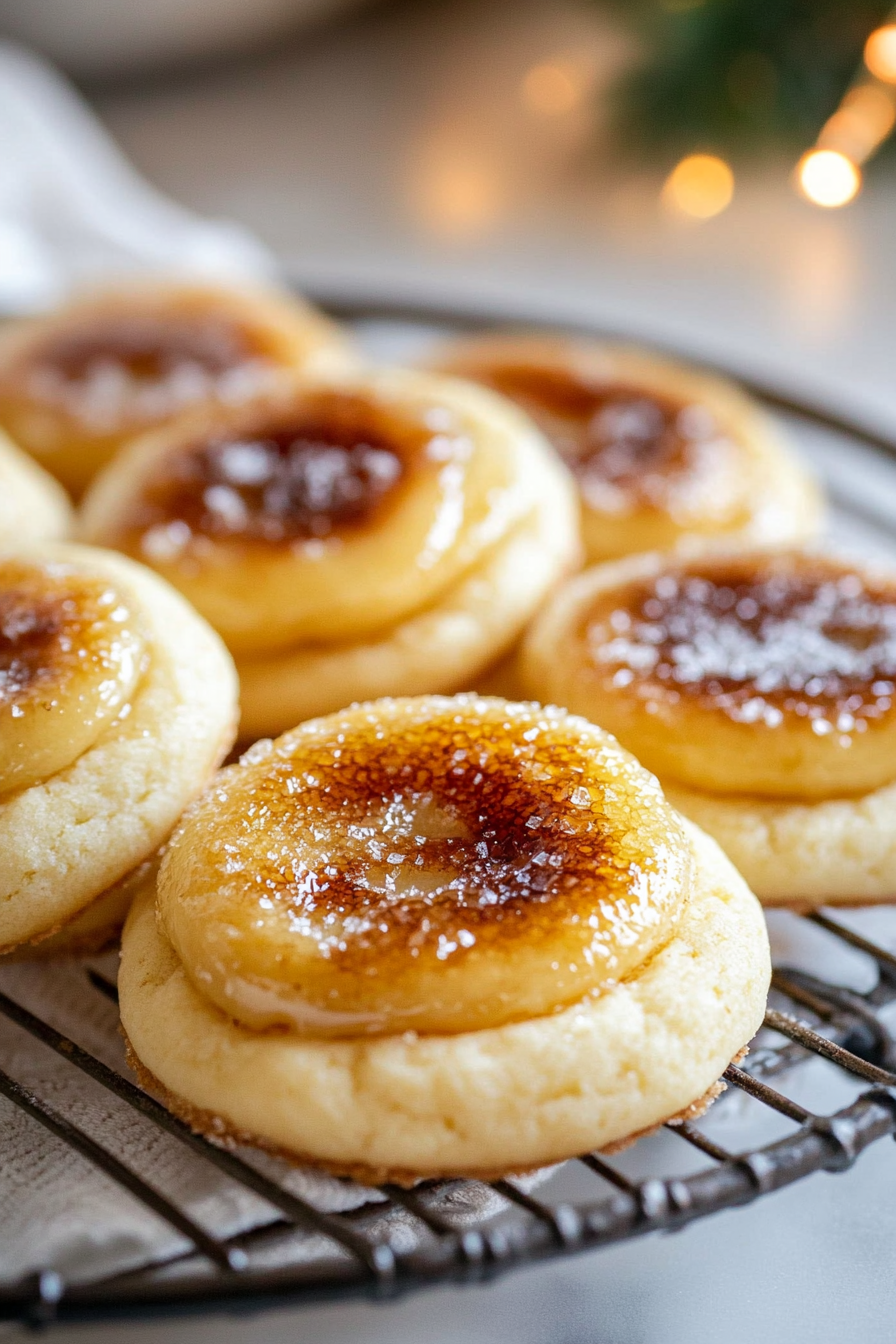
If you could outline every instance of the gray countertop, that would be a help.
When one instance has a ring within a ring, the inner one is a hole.
[[[135,1326],[86,1327],[59,1332],[66,1344],[156,1344],[293,1344],[294,1340],[318,1344],[608,1344],[741,1344],[756,1340],[794,1344],[891,1344],[896,1293],[893,1258],[896,1235],[896,1155],[888,1143],[871,1149],[848,1176],[818,1176],[751,1207],[715,1216],[679,1233],[625,1243],[600,1252],[519,1272],[489,1287],[430,1291],[394,1304],[336,1305],[274,1312],[245,1319],[220,1317]]]

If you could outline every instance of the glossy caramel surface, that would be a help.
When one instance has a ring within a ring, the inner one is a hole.
[[[160,381],[175,374],[185,366],[194,366],[212,374],[220,374],[246,360],[263,354],[264,350],[247,330],[219,315],[192,316],[177,320],[170,316],[133,313],[85,320],[68,331],[57,333],[32,352],[31,363],[34,371],[72,381],[85,381],[104,364],[118,364],[135,379]]]
[[[128,439],[199,406],[241,406],[319,359],[344,362],[345,354],[336,330],[297,300],[273,292],[204,284],[148,282],[79,295],[63,308],[40,317],[9,323],[0,334],[0,424],[77,496]]]
[[[720,740],[711,736],[729,725],[767,754],[752,787],[799,796],[871,789],[896,778],[894,690],[896,686],[896,576],[874,575],[831,558],[798,555],[718,558],[683,568],[670,567],[622,588],[604,592],[581,614],[579,636],[592,670],[602,681],[607,702],[636,704],[654,723],[642,731],[663,739],[676,730],[682,738],[680,760],[699,717],[721,758],[726,756]],[[746,792],[754,768],[749,760],[736,755],[719,765],[735,778],[740,768]],[[656,749],[622,731],[647,764],[658,768]],[[612,705],[607,726],[620,730]],[[593,713],[601,715],[606,700],[599,698]],[[675,762],[667,759],[662,768],[675,770]]]
[[[217,394],[245,396],[261,382],[270,356],[257,334],[224,315],[112,314],[83,319],[33,345],[3,377],[0,390],[6,398],[20,400],[64,415],[84,431],[104,435],[126,426],[158,421],[199,400]]]
[[[493,371],[487,380],[494,388],[522,405],[546,430],[585,492],[600,495],[602,487],[610,487],[654,504],[662,491],[660,478],[687,468],[697,437],[695,431],[703,427],[703,437],[713,427],[683,403],[625,385],[591,386],[572,375],[555,370],[511,366]]]
[[[308,645],[350,642],[381,633],[433,605],[532,513],[537,488],[533,481],[544,443],[517,410],[475,386],[410,370],[390,369],[295,380],[241,407],[206,409],[138,439],[93,483],[81,510],[81,535],[90,542],[126,551],[170,580],[215,628],[240,660],[280,657]]]
[[[598,661],[611,660],[653,689],[692,698],[742,723],[762,719],[769,727],[805,719],[816,734],[861,735],[892,711],[896,660],[896,582],[884,587],[868,585],[858,573],[841,570],[820,558],[795,563],[730,561],[678,576],[670,574],[628,590],[607,618],[617,640],[596,649]]]
[[[625,977],[668,940],[687,899],[690,857],[680,825],[651,777],[600,730],[555,710],[470,697],[375,702],[304,726],[272,744],[260,744],[226,772],[177,835],[159,878],[159,910],[166,929],[196,985],[233,1015],[253,1026],[285,1025],[307,1035],[464,1031],[552,1012]]]
[[[144,640],[129,606],[109,582],[83,573],[69,563],[7,559],[0,561],[0,791],[27,787],[70,765],[125,708],[141,672],[144,658]]]
[[[485,361],[470,368],[470,375],[519,404],[536,422],[574,473],[587,508],[614,515],[637,509],[659,510],[683,521],[707,504],[722,488],[737,448],[721,429],[708,405],[614,378],[603,380],[570,363],[533,361]]]
[[[397,486],[420,470],[436,435],[419,425],[403,423],[361,397],[324,393],[309,398],[291,414],[263,416],[232,434],[222,433],[179,448],[161,460],[118,523],[125,548],[151,557],[176,537],[182,550],[192,538],[206,537],[235,544],[274,546],[329,537],[365,526],[378,526]]]

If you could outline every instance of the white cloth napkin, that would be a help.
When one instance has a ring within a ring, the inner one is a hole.
[[[181,272],[197,276],[256,279],[273,278],[277,269],[274,259],[257,240],[234,224],[201,219],[157,192],[139,176],[69,84],[52,67],[24,48],[0,41],[0,313],[26,312],[52,305],[74,287],[128,272]]]
[[[71,1284],[175,1258],[190,1248],[187,1240],[9,1100],[0,1097],[0,1211],[0,1281],[13,1282],[42,1269],[56,1270]],[[115,1155],[217,1237],[229,1237],[279,1220],[278,1211],[227,1177],[0,1014],[0,1067]],[[99,958],[0,965],[0,991],[116,1070],[128,1076],[116,1006],[88,981],[88,966],[114,980],[118,953]],[[298,1168],[265,1154],[243,1149],[239,1155],[320,1210],[343,1212],[385,1200],[381,1192],[307,1168]],[[488,1216],[502,1206],[500,1197],[483,1184],[471,1183],[452,1202],[459,1219]],[[288,1250],[292,1261],[313,1253],[316,1239],[299,1236]],[[552,1168],[516,1180],[521,1189],[531,1190],[550,1176]]]
[[[188,1249],[185,1239],[4,1097],[0,1102],[1,1155],[0,1174],[0,1278],[12,1282],[34,1269],[53,1268],[71,1283],[175,1256]],[[272,1221],[280,1216],[268,1203],[236,1184],[21,1029],[0,1016],[0,1066],[177,1203],[199,1223],[220,1236],[229,1236]],[[87,961],[12,964],[0,968],[0,990],[120,1072],[127,1073],[116,1007],[87,980]],[[259,1153],[250,1159],[266,1173],[279,1177],[286,1188],[328,1211],[343,1211],[384,1198],[378,1192],[314,1171],[292,1167]],[[113,978],[118,954],[88,962]]]

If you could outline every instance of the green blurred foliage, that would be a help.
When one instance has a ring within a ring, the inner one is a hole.
[[[615,5],[629,23],[635,25],[644,43],[645,59],[624,76],[617,89],[616,115],[621,135],[640,149],[678,155],[702,149],[738,156],[775,147],[799,151],[811,145],[825,120],[836,108],[860,64],[867,35],[888,16],[893,1],[869,0],[631,0]]]

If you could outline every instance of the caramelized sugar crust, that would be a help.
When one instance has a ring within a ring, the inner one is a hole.
[[[216,398],[240,403],[272,383],[278,364],[275,344],[259,329],[253,329],[226,313],[114,313],[83,317],[31,344],[0,376],[0,400],[13,433],[37,454],[59,450],[66,434],[89,440],[125,433],[159,422],[196,403]]]
[[[536,366],[510,365],[492,368],[482,381],[521,405],[550,437],[588,499],[593,495],[595,507],[604,504],[608,486],[644,504],[664,506],[670,483],[662,478],[694,469],[697,446],[711,436],[714,426],[709,412],[666,396],[619,384],[600,385],[576,376],[573,372]]]
[[[197,986],[238,1018],[258,1027],[281,1022],[311,1036],[468,1030],[553,1012],[630,974],[669,939],[688,896],[689,858],[681,827],[652,778],[602,732],[559,711],[470,697],[381,701],[310,723],[270,745],[260,745],[223,775],[176,837],[159,882],[160,911],[167,931]]]
[[[141,672],[144,641],[128,606],[107,580],[82,574],[66,563],[7,559],[0,562],[0,790],[25,787],[65,767],[94,742],[105,724],[122,712]]]
[[[616,685],[636,685],[674,702],[684,697],[740,723],[762,722],[767,728],[804,726],[818,736],[837,736],[843,745],[892,717],[896,680],[896,578],[879,583],[824,558],[779,558],[726,560],[699,568],[666,573],[649,582],[635,584],[586,618],[582,633],[597,667],[616,667]]]
[[[672,565],[655,556],[591,570],[529,641],[527,682],[530,690],[561,702],[601,723],[662,777],[703,790],[802,799],[827,798],[871,792],[896,778],[896,578],[819,555],[754,553]],[[564,638],[571,640],[572,661],[565,668],[548,645]]]
[[[551,465],[546,446],[522,415],[482,389],[404,369],[285,381],[277,390],[238,408],[209,407],[134,441],[93,484],[80,514],[83,537],[128,552],[166,576],[211,623],[241,660],[279,656],[309,644],[354,643],[367,634],[380,634],[434,604],[536,511],[539,473]]]
[[[201,405],[241,405],[279,384],[286,375],[315,363],[346,358],[334,328],[298,301],[269,292],[199,284],[155,283],[109,290],[80,297],[55,314],[10,324],[0,341],[0,422],[23,448],[37,457],[77,495],[128,438]]]
[[[611,375],[601,378],[595,370],[577,366],[572,354],[564,361],[557,349],[535,345],[529,359],[484,355],[459,370],[515,401],[534,419],[574,474],[586,506],[598,512],[618,514],[637,509],[659,510],[684,523],[708,506],[713,514],[732,515],[741,505],[740,499],[728,499],[730,476],[739,447],[723,432],[709,407],[696,400],[676,396]]]
[[[361,396],[318,391],[288,416],[263,417],[231,434],[224,433],[177,449],[159,463],[119,523],[128,549],[152,552],[174,536],[205,536],[218,541],[273,546],[321,538],[367,526],[376,528],[402,480],[419,470],[435,435],[419,424],[407,423]]]
[[[57,333],[31,351],[28,362],[33,391],[48,390],[55,379],[84,384],[102,376],[108,366],[118,366],[134,380],[162,383],[187,368],[217,376],[252,358],[264,357],[267,352],[259,336],[221,314],[187,315],[176,321],[171,315],[131,313],[84,319],[70,330]]]

